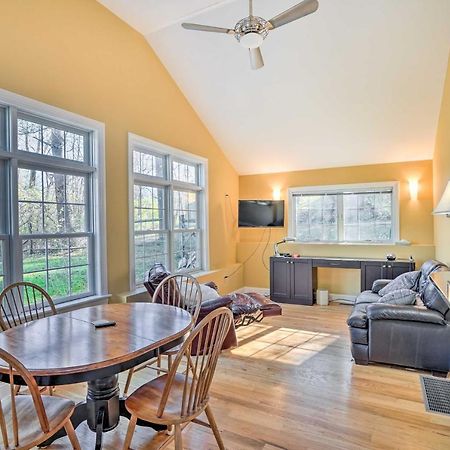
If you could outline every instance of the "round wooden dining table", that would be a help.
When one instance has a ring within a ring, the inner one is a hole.
[[[96,433],[96,450],[101,448],[103,432],[113,430],[118,424],[121,416],[130,417],[120,393],[118,381],[118,374],[142,363],[180,344],[191,326],[191,315],[183,309],[154,303],[132,303],[128,304],[113,304],[91,307],[47,317],[12,328],[0,334],[0,347],[16,357],[33,374],[39,386],[51,386],[87,382],[87,400],[77,405],[71,420],[75,428],[82,422],[87,421],[89,428]],[[8,368],[4,362],[0,360],[0,381],[9,382]],[[103,319],[116,322],[115,326],[96,328],[94,322]],[[44,447],[66,434],[63,428],[40,446]],[[161,429],[158,425],[140,421],[140,425]],[[19,385],[25,383],[18,377],[14,382]]]

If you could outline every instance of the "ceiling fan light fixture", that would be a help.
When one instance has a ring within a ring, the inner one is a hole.
[[[268,28],[269,24],[265,19],[255,16],[250,16],[243,19],[237,23],[234,30],[235,32],[235,36],[239,43],[244,47],[248,49],[257,48],[260,46],[268,34]]]
[[[254,32],[250,32],[240,37],[239,44],[248,49],[258,48],[262,43],[265,39],[258,33]]]

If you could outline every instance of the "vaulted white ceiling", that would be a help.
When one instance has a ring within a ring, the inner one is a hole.
[[[266,66],[257,72],[249,68],[248,54],[232,36],[188,31],[181,27],[180,22],[187,21],[230,28],[248,13],[246,0],[99,0],[106,6],[145,36],[239,173],[244,174],[425,159],[432,158],[439,111],[450,46],[450,0],[319,0],[320,6],[316,13],[271,32],[262,45]],[[299,2],[299,0],[255,0],[255,14],[268,19]]]

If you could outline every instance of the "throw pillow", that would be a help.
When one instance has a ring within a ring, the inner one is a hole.
[[[378,292],[381,297],[389,293],[400,289],[404,289],[417,290],[419,277],[420,277],[420,271],[414,271],[412,272],[408,272],[401,275],[397,277],[388,284]]]
[[[396,305],[413,305],[416,301],[416,297],[417,293],[409,289],[398,289],[400,290],[393,291],[381,297],[378,301],[378,303],[384,303]]]
[[[200,287],[202,295],[202,302],[220,297],[219,293],[214,289],[204,284],[200,284]]]

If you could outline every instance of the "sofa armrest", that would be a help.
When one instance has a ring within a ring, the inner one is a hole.
[[[440,325],[447,325],[444,316],[440,313],[436,311],[417,307],[417,306],[392,305],[388,304],[372,304],[367,306],[367,318],[370,320],[398,320],[416,322],[422,322]]]
[[[393,280],[387,279],[378,279],[373,282],[372,289],[371,289],[373,293],[379,293],[380,290],[384,288],[387,284],[388,284]]]

